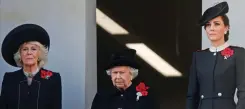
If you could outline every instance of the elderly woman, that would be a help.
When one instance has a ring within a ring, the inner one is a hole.
[[[227,43],[229,34],[229,20],[226,14],[229,9],[227,2],[221,2],[207,9],[204,13],[200,21],[200,25],[205,27],[204,28],[211,43],[211,47],[207,49],[194,52],[192,64],[190,72],[189,84],[187,96],[187,109],[245,109],[245,52],[244,48],[230,45]],[[234,94],[237,87],[238,91],[238,102],[239,103],[235,104],[234,99]]]
[[[148,91],[149,87],[147,86],[142,82],[138,85],[136,87],[133,83],[132,85],[132,80],[138,75],[138,71],[139,65],[136,63],[134,58],[136,54],[136,51],[132,49],[128,49],[122,52],[116,53],[112,56],[111,61],[108,67],[106,72],[111,78],[114,87],[112,91],[104,90],[106,91],[97,92],[92,104],[92,109],[155,109],[151,99],[150,99],[148,95],[149,95]]]
[[[5,61],[9,64],[15,67],[19,67],[22,69],[12,72],[5,73],[2,84],[1,97],[1,104],[0,109],[61,109],[61,78],[59,74],[43,68],[47,61],[48,48],[50,44],[49,36],[47,32],[41,27],[37,25],[33,24],[23,24],[13,29],[5,38],[2,44],[2,55]]]

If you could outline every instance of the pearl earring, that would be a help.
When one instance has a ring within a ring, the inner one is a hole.
[[[227,34],[227,31],[225,31],[224,34]]]

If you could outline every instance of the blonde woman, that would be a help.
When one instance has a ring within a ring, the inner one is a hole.
[[[50,44],[49,36],[47,32],[41,27],[37,25],[33,24],[23,24],[13,29],[5,38],[2,44],[2,55],[5,61],[9,64],[15,67],[19,67],[20,70],[5,73],[2,84],[1,97],[1,109],[61,109],[61,78],[59,74],[43,68],[47,62],[48,48]]]

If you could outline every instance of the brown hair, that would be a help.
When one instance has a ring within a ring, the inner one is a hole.
[[[225,26],[228,26],[228,29],[230,26],[229,19],[227,15],[222,15],[221,17],[223,21]],[[228,30],[226,34],[225,33],[224,38],[225,42],[227,42],[229,38],[229,30]],[[204,29],[206,29],[206,25],[204,25]]]
[[[229,20],[228,16],[226,15],[225,15],[221,16],[221,17],[223,21],[225,26],[228,26],[228,29],[230,27]],[[228,41],[229,37],[229,29],[226,34],[225,33],[224,38],[225,42]]]

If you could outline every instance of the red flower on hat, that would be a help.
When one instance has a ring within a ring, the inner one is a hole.
[[[224,49],[221,53],[222,57],[223,55],[225,60],[226,59],[233,55],[234,54],[234,50],[232,50],[232,49],[228,47]]]
[[[41,70],[41,78],[45,79],[49,79],[53,74],[51,71],[43,70]]]
[[[148,95],[148,91],[146,91],[150,88],[148,87],[142,82],[140,82],[140,83],[137,87],[136,85],[136,89],[137,93],[136,92],[137,97],[136,100],[138,101],[140,96],[147,96]]]

